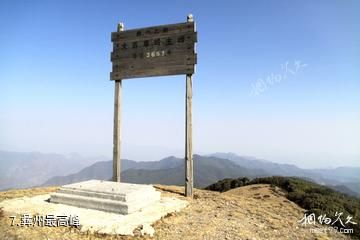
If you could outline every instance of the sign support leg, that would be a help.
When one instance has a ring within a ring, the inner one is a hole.
[[[192,141],[192,75],[187,73],[186,78],[186,114],[185,135],[185,139],[186,137],[185,144],[185,196],[190,197],[194,196],[193,195],[193,164]]]
[[[120,164],[121,158],[120,160],[121,146],[121,130],[120,132],[121,124],[121,96],[122,84],[122,80],[116,80],[115,82],[115,86],[114,107],[114,118],[113,149],[113,181],[118,182],[120,182]]]

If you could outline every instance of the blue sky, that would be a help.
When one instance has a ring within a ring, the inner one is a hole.
[[[193,13],[198,33],[198,64],[194,80],[194,151],[202,154],[223,151],[253,156],[279,162],[293,163],[305,167],[339,166],[343,165],[360,166],[360,27],[360,2],[354,1],[114,1],[4,1],[0,2],[0,149],[14,151],[32,151],[65,153],[76,152],[86,155],[105,155],[110,157],[112,152],[113,99],[114,85],[109,79],[111,43],[110,36],[119,21],[124,22],[126,29],[186,21],[187,13]],[[123,80],[123,123],[122,128],[123,156],[136,160],[155,160],[169,155],[184,156],[184,110],[185,76],[180,76]]]

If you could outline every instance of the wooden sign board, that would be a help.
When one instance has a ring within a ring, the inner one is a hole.
[[[194,21],[176,24],[164,25],[123,31],[113,32],[111,37],[113,44],[113,52],[111,53],[112,69],[110,76],[111,80],[119,80],[133,78],[170,75],[187,74],[193,74],[195,69],[195,65],[197,61],[197,55],[195,52],[195,44],[197,41],[197,34]]]
[[[121,164],[120,165],[121,139],[121,108],[122,80],[132,78],[185,74],[186,78],[185,113],[186,111],[185,124],[185,196],[193,197],[193,171],[192,126],[192,75],[195,70],[195,65],[197,62],[197,55],[195,52],[195,44],[197,41],[197,34],[192,14],[189,14],[185,23],[172,24],[135,29],[124,31],[124,24],[118,23],[118,31],[112,33],[111,38],[113,45],[113,50],[111,54],[112,68],[110,79],[115,80],[114,117],[113,156],[113,181],[120,182]]]

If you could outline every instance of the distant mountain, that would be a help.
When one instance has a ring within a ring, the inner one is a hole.
[[[62,176],[56,176],[49,179],[41,185],[45,186],[58,185],[62,185],[92,179],[107,180],[111,179],[112,175],[112,169],[113,165],[112,161],[101,161],[103,162],[98,162],[90,166],[85,168],[78,172],[73,174]],[[172,156],[163,159],[159,161],[137,162],[132,160],[122,159],[121,162],[121,171],[123,172],[129,169],[137,170],[140,169],[150,170],[167,169],[176,167],[182,165],[182,160],[178,158]]]
[[[65,175],[76,172],[85,167],[95,162],[100,161],[105,159],[105,157],[85,158],[77,154],[62,155],[60,154],[47,154],[36,152],[18,152],[0,151],[0,190],[15,188],[24,188],[36,186],[41,184],[48,179],[57,175]]]
[[[308,171],[313,173],[314,174],[322,176],[323,178],[332,179],[337,182],[340,183],[356,182],[360,182],[360,167],[336,167],[338,168],[328,169],[316,169],[308,170]]]
[[[328,187],[336,191],[347,194],[349,196],[360,197],[359,192],[351,190],[354,188],[352,186],[348,186],[344,184],[345,185],[325,185]],[[359,182],[358,184],[360,184]]]
[[[199,188],[204,187],[215,181],[228,177],[249,176],[247,177],[263,176],[268,174],[264,171],[255,169],[248,169],[241,167],[234,163],[228,160],[214,157],[207,157],[198,155],[194,155],[194,185]],[[159,184],[182,185],[184,184],[184,165],[182,162],[181,166],[169,169],[161,169],[149,171],[150,170],[141,170],[129,169],[122,174],[122,180],[126,182],[137,183],[155,183]]]
[[[228,159],[232,161],[242,167],[253,169],[260,169],[265,171],[271,176],[290,176],[299,177],[303,179],[308,179],[316,182],[320,184],[329,186],[329,187],[350,195],[356,196],[360,196],[360,167],[340,167],[332,169],[303,169],[291,164],[281,164],[255,158],[251,157],[247,157],[239,156],[233,153],[216,153],[209,156],[213,156]]]
[[[157,184],[180,185],[184,185],[184,160],[179,158],[171,157],[159,161],[149,162],[137,162],[126,160],[122,160],[122,168],[121,181],[133,183],[148,183]],[[198,155],[194,155],[194,185],[197,187],[204,187],[216,181],[227,177],[248,176],[248,177],[263,176],[267,175],[266,171],[254,169],[248,169],[241,167],[229,160],[213,157],[206,157]],[[77,173],[66,176],[52,178],[43,184],[46,186],[53,185],[60,185],[92,179],[98,179],[107,180],[111,178],[112,174],[112,161],[107,161],[94,164]]]
[[[233,153],[218,153],[220,152],[209,155],[212,156],[222,158],[230,160],[243,167],[253,169],[261,169],[265,170],[272,175],[288,175],[289,173],[295,176],[307,176],[307,175],[306,171],[303,171],[305,170],[297,167],[297,166],[289,164],[283,164],[275,163],[270,161],[258,159],[253,157],[249,157],[239,156]]]
[[[358,193],[359,198],[360,196],[360,181],[356,182],[350,182],[344,183],[348,188],[357,193]]]
[[[152,170],[165,169],[174,168],[179,166],[182,165],[184,160],[180,158],[177,158],[173,156],[171,156],[158,161],[152,161],[142,162],[144,161],[139,162],[131,161],[133,163],[121,163],[124,165],[123,168],[124,170],[129,169],[141,169]]]

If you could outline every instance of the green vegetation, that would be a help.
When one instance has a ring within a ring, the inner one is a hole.
[[[244,177],[242,178],[233,179],[229,178],[226,178],[208,186],[208,187],[204,188],[207,190],[223,192],[227,191],[231,189],[247,185],[250,181],[248,178]]]
[[[279,187],[285,191],[288,199],[296,203],[301,207],[307,210],[307,214],[315,213],[316,219],[321,215],[327,214],[325,215],[332,219],[332,223],[336,218],[334,213],[344,213],[341,217],[343,223],[345,224],[347,216],[354,217],[350,220],[358,224],[353,224],[349,223],[345,225],[345,228],[353,228],[354,233],[350,235],[356,239],[360,239],[360,200],[358,199],[336,191],[324,186],[298,178],[292,177],[266,177],[264,178],[256,178],[250,181],[241,181],[245,178],[231,179],[224,179],[205,188],[208,189],[223,192],[239,186],[255,184],[270,184]],[[344,228],[338,220],[334,225],[340,228]]]

